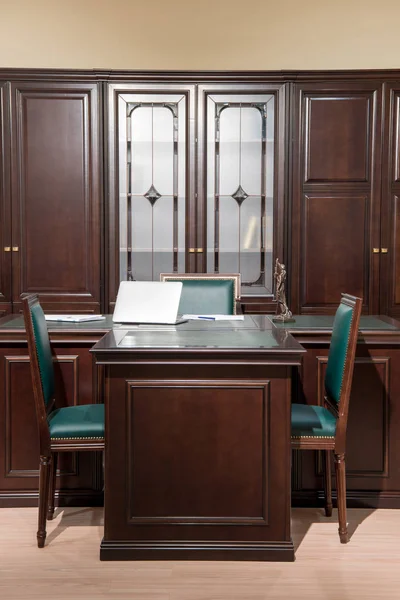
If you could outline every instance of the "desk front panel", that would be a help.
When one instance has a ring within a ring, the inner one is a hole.
[[[293,547],[290,536],[290,405],[291,367],[262,365],[166,363],[153,364],[105,365],[106,452],[105,530],[101,553],[102,559],[160,559],[169,558],[214,559],[293,560]]]

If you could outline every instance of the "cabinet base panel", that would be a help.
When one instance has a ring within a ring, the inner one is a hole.
[[[139,560],[184,560],[261,561],[293,562],[295,557],[293,542],[238,543],[218,542],[161,542],[107,541],[103,539],[100,548],[100,560],[104,561]]]

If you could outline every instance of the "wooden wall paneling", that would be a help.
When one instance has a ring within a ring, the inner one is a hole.
[[[37,504],[38,484],[39,447],[37,426],[28,354],[25,342],[15,347],[0,347],[0,422],[2,426],[0,452],[0,506]],[[96,397],[95,393],[94,366],[89,350],[92,344],[81,347],[64,345],[55,348],[55,365],[58,407],[92,403]],[[81,506],[87,503],[102,503],[101,483],[101,466],[95,453],[65,453],[60,457],[57,483],[59,503],[74,503]]]
[[[338,83],[326,82],[296,84],[293,105],[293,188],[290,279],[291,307],[293,312],[308,314],[335,313],[341,291],[363,296],[365,313],[379,313],[379,254],[373,254],[373,248],[380,248],[381,124],[382,91],[379,82],[354,82]]]
[[[396,318],[400,317],[400,189],[400,82],[385,85],[384,104],[384,146],[385,150],[382,154],[382,168],[383,172],[382,183],[382,235],[380,259],[381,263],[381,286],[380,293],[381,301],[380,312]]]
[[[106,265],[106,270],[108,278],[105,303],[107,312],[113,312],[116,297],[120,281],[120,246],[119,233],[120,229],[119,210],[120,191],[119,186],[119,132],[118,128],[119,110],[118,106],[120,97],[129,102],[133,94],[142,95],[145,102],[148,94],[164,96],[168,94],[179,94],[185,96],[186,108],[186,127],[185,208],[186,212],[185,235],[186,256],[185,261],[186,271],[194,271],[196,266],[196,256],[188,253],[189,247],[196,248],[196,235],[195,212],[196,201],[195,194],[195,172],[194,168],[195,146],[195,86],[187,83],[173,83],[166,81],[157,83],[153,81],[148,83],[139,82],[133,83],[115,83],[107,85],[106,102],[105,142],[106,146],[107,161],[105,178],[107,203],[106,210],[106,246],[107,250]]]
[[[11,311],[11,224],[10,193],[10,164],[9,160],[10,150],[9,121],[9,85],[4,82],[0,82],[0,318]]]
[[[11,86],[12,151],[13,285],[13,311],[21,311],[20,294],[27,292],[38,292],[44,309],[73,312],[100,312],[100,278],[101,274],[100,253],[101,174],[100,151],[100,106],[99,83],[13,82]]]

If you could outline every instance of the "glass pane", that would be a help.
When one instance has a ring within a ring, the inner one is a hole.
[[[273,247],[274,139],[275,131],[274,108],[274,96],[266,94],[237,95],[217,94],[208,97],[207,116],[207,272],[240,272],[242,277],[242,295],[261,295],[272,294],[273,280],[272,258]]]
[[[137,94],[121,94],[118,107],[119,139],[120,235],[120,280],[158,280],[161,272],[184,271],[185,261],[185,209],[186,121],[185,96],[173,94]]]

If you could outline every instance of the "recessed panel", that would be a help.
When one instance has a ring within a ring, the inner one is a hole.
[[[372,128],[371,98],[365,95],[330,97],[319,96],[317,97],[307,97],[305,104],[306,113],[305,118],[306,135],[305,142],[305,182],[347,182],[368,181],[370,177],[370,155]]]
[[[177,519],[237,521],[250,520],[266,522],[267,516],[266,482],[268,469],[266,452],[268,445],[266,385],[187,385],[169,386],[135,385],[128,382],[129,446],[129,465],[128,469],[130,521],[166,521]]]
[[[394,101],[395,113],[393,125],[393,149],[394,171],[392,177],[396,183],[400,181],[400,92],[394,92]]]
[[[388,394],[389,386],[389,371],[390,359],[385,357],[379,358],[371,358],[357,357],[355,363],[349,409],[348,424],[346,442],[346,468],[348,476],[361,477],[367,477],[388,476],[389,420],[389,398]],[[321,370],[320,381],[322,382],[326,369],[327,359],[318,359]],[[361,443],[360,434],[363,440]]]
[[[363,297],[364,303],[368,305],[368,272],[369,268],[368,237],[369,205],[367,196],[309,196],[303,198],[302,251],[301,255],[302,275],[302,306],[337,305],[340,300],[340,295],[344,292]]]

